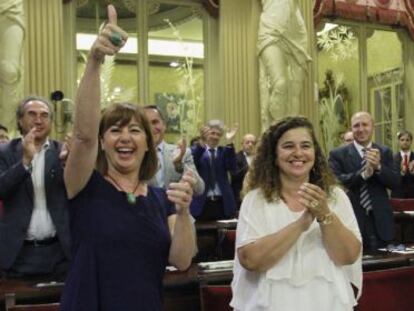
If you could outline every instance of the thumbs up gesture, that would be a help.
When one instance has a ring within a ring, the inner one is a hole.
[[[117,25],[117,13],[113,5],[108,5],[107,11],[108,17],[108,21],[100,32],[91,49],[91,56],[95,59],[102,62],[106,55],[115,55],[125,44],[128,38],[127,33]]]

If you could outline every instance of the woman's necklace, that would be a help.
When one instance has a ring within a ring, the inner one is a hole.
[[[138,188],[139,184],[140,184],[139,179],[135,188],[132,192],[128,192],[123,189],[116,181],[113,177],[108,174],[107,173],[107,177],[122,191],[126,193],[126,197],[129,204],[134,205],[136,202],[136,198],[135,193]]]

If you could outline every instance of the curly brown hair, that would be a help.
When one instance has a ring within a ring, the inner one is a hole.
[[[269,202],[280,199],[282,188],[279,169],[276,164],[276,148],[279,140],[286,131],[297,128],[303,128],[307,129],[312,139],[315,151],[315,162],[310,174],[309,182],[318,186],[322,189],[329,195],[331,191],[332,186],[336,184],[336,180],[328,165],[325,157],[315,135],[313,126],[307,118],[298,116],[293,117],[287,117],[282,119],[263,133],[258,146],[256,154],[248,172],[244,186],[243,193],[244,194],[253,189],[261,189],[266,200]]]

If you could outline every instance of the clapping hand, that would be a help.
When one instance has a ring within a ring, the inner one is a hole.
[[[34,156],[37,152],[37,150],[35,144],[35,137],[36,127],[33,127],[23,138],[22,142],[23,152],[23,163],[25,166],[29,166]]]
[[[379,170],[381,161],[381,157],[379,149],[371,148],[366,151],[366,153],[365,158],[367,162],[367,165],[371,166],[373,170]]]
[[[307,209],[314,217],[318,218],[322,218],[330,212],[327,202],[327,198],[326,193],[318,186],[313,184],[307,183],[303,183],[298,192],[299,197],[299,202],[304,205]]]
[[[107,11],[108,17],[108,22],[103,28],[100,32],[91,49],[90,55],[98,61],[102,62],[106,55],[115,55],[125,44],[127,40],[128,36],[126,32],[120,28],[117,24],[117,13],[113,5],[108,5]]]
[[[179,140],[177,144],[177,148],[174,154],[172,161],[175,167],[177,167],[181,165],[183,157],[184,157],[186,150],[187,146],[187,142],[185,138],[183,138]]]
[[[409,162],[408,166],[410,174],[413,174],[414,176],[414,160],[410,162]]]

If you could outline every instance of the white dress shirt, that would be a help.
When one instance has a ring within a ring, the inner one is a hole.
[[[156,175],[157,185],[158,187],[165,188],[164,169],[163,151],[164,149],[164,142],[162,141],[156,148],[158,160],[158,169]]]
[[[217,196],[221,196],[222,194],[217,181],[217,175],[216,177],[216,182],[214,188],[214,190],[208,190],[207,195],[207,197]],[[211,162],[212,160],[212,156],[210,150],[210,149],[214,149],[215,151],[215,157],[217,160],[217,155],[218,149],[217,147],[213,148],[206,145],[207,150],[209,154],[210,160]]]
[[[46,151],[49,147],[49,141],[47,140],[38,153],[35,154],[32,163],[32,171],[31,176],[33,185],[34,197],[34,204],[31,219],[27,233],[27,240],[41,240],[52,237],[56,235],[56,230],[47,207],[44,179],[45,167],[45,155]]]

